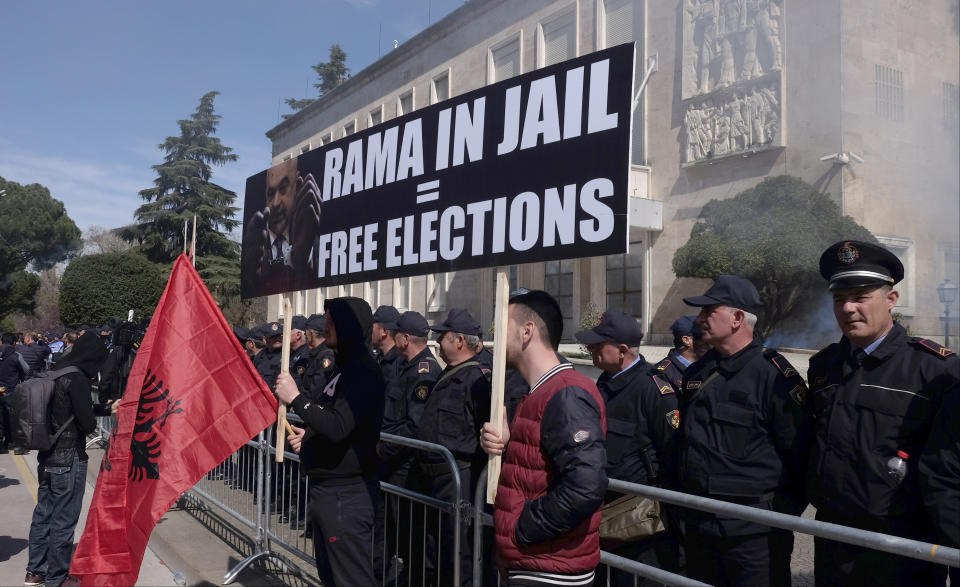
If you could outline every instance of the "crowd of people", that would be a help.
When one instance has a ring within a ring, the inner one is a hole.
[[[264,380],[298,419],[287,439],[301,464],[285,466],[275,479],[309,479],[309,499],[273,503],[283,518],[309,518],[319,576],[325,585],[451,585],[458,566],[461,585],[470,585],[474,534],[462,518],[457,553],[454,518],[391,496],[381,502],[380,481],[448,502],[471,502],[489,454],[503,457],[494,509],[494,528],[482,550],[496,557],[485,566],[509,586],[650,584],[626,572],[600,567],[600,549],[714,585],[790,585],[794,533],[731,517],[622,495],[607,488],[611,478],[794,515],[813,504],[819,520],[955,547],[960,543],[960,362],[954,352],[928,339],[912,337],[892,317],[904,268],[894,254],[874,244],[843,240],[824,251],[820,264],[842,338],[811,358],[806,382],[780,352],[764,347],[755,335],[761,301],[756,285],[741,277],[721,274],[704,294],[682,300],[699,314],[679,317],[672,325],[673,349],[651,362],[641,354],[642,331],[634,317],[609,307],[594,327],[574,333],[602,374],[593,382],[558,353],[564,322],[558,302],[547,292],[522,289],[510,295],[506,332],[505,416],[497,426],[490,419],[493,361],[478,320],[465,309],[453,308],[442,322],[430,324],[423,315],[348,297],[326,300],[323,314],[291,318],[290,365],[282,370],[283,327],[278,322],[234,330]],[[945,566],[816,537],[814,573],[818,585],[945,585]],[[86,455],[76,434],[43,458],[44,474],[82,470]],[[12,346],[4,334],[0,377],[27,377],[41,352]],[[86,333],[60,352],[87,365],[96,357],[102,366],[109,353],[96,334]],[[55,553],[34,548],[34,530],[26,585],[50,584]],[[443,446],[454,456],[452,464],[439,452],[392,442],[381,432]],[[68,393],[88,385],[88,377],[74,376]],[[45,524],[42,511],[34,519],[39,541]],[[87,418],[77,424],[80,433],[89,432]],[[629,516],[643,509],[644,524]]]

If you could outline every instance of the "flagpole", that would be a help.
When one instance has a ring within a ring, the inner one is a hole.
[[[188,227],[188,220],[186,219],[184,220],[183,241],[183,254],[186,255],[187,253]]]
[[[500,266],[496,271],[493,370],[490,412],[492,422],[501,436],[505,409],[504,402],[505,382],[506,333],[508,324],[509,280],[508,267]],[[487,503],[494,503],[499,481],[502,459],[499,455],[490,455],[488,459],[487,496]]]
[[[289,374],[292,312],[289,294],[283,294],[284,308],[284,313],[282,337],[281,368],[281,374]],[[286,430],[289,425],[286,418],[286,405],[282,402],[278,402],[278,413],[276,437],[275,458],[275,462],[283,462],[284,458],[284,448],[286,440]]]
[[[190,251],[191,261],[195,268],[195,256],[196,234],[196,214],[193,217],[193,230],[192,234],[191,247]]]

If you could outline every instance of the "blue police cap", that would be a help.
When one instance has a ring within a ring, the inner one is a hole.
[[[241,326],[233,326],[232,329],[237,339],[243,344],[250,336],[251,329]]]
[[[762,305],[757,289],[750,281],[742,277],[733,275],[720,275],[704,295],[683,298],[684,303],[691,306],[699,307],[710,306],[719,304],[748,311],[758,308]]]
[[[395,330],[397,326],[397,322],[400,317],[399,311],[395,307],[381,304],[373,314],[373,323],[379,323],[382,328],[389,330]]]
[[[419,337],[426,337],[430,329],[428,322],[421,314],[415,311],[407,311],[402,314],[396,324],[396,331],[399,333],[404,333]]]
[[[326,320],[324,314],[312,314],[306,321],[306,328],[317,332],[322,333],[325,327]]]
[[[291,328],[297,330],[303,331],[307,329],[307,318],[301,315],[297,315],[291,318]]]
[[[829,290],[881,285],[894,285],[903,279],[904,267],[897,256],[882,246],[858,241],[842,241],[832,245],[821,255],[819,263],[820,274],[829,282]]]
[[[449,312],[445,321],[439,324],[430,325],[430,330],[437,332],[444,332],[451,331],[467,335],[481,336],[481,327],[479,323],[466,309],[458,308],[453,308]]]
[[[604,342],[609,342],[631,346],[639,345],[643,337],[642,329],[635,318],[619,310],[609,310],[604,312],[598,324],[592,329],[577,332],[574,336],[580,342],[584,344],[592,344]]]
[[[278,322],[268,322],[261,326],[261,330],[263,338],[268,338],[274,336],[282,336],[282,325]]]
[[[696,316],[682,316],[673,322],[670,328],[674,336],[688,336],[699,337],[702,333],[702,329],[696,321]]]

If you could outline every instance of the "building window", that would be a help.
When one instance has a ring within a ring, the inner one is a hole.
[[[306,144],[301,146],[300,151],[301,154],[307,153],[311,149],[311,145],[310,143],[306,143]]]
[[[343,126],[343,136],[346,137],[352,135],[356,130],[356,122],[355,120],[348,123]]]
[[[606,256],[606,271],[607,309],[618,309],[639,319],[642,315],[642,296],[643,274],[642,259],[643,249],[642,242],[630,242],[627,253]]]
[[[542,22],[538,28],[538,62],[541,67],[555,64],[576,57],[577,34],[575,3],[549,20]]]
[[[563,330],[565,339],[570,339],[573,333],[578,329],[573,322],[573,274],[574,260],[567,259],[556,261],[549,261],[545,263],[545,276],[544,289],[556,299],[560,306],[564,323]],[[516,288],[516,279],[515,274],[510,284]]]
[[[327,133],[323,138],[321,143],[325,145],[331,143],[333,140],[333,136],[332,131],[331,133]]]
[[[415,106],[414,99],[414,90],[412,89],[398,97],[397,105],[397,116],[399,116],[413,112]]]
[[[914,242],[910,239],[899,237],[877,236],[879,243],[895,254],[903,264],[904,270],[904,279],[894,287],[900,294],[894,311],[910,317],[915,316],[915,281]]]
[[[504,80],[522,73],[521,56],[521,34],[518,32],[515,36],[491,48],[488,54],[488,83],[492,83]]]
[[[446,311],[446,297],[449,280],[449,273],[442,273],[438,274],[427,274],[427,310],[431,312]]]
[[[411,277],[402,277],[394,280],[393,297],[393,306],[397,308],[400,312],[407,311],[410,307]]]
[[[449,72],[445,71],[432,79],[431,88],[431,103],[433,104],[447,100],[450,96],[449,85]]]
[[[942,87],[943,113],[943,123],[947,128],[956,132],[960,127],[960,86],[947,82],[943,82]]]
[[[381,105],[376,108],[370,111],[368,115],[368,128],[379,124],[383,121],[382,110],[383,112],[383,105]]]
[[[602,21],[603,25],[602,36],[604,43],[604,48],[608,48],[632,41],[634,37],[633,30],[634,6],[633,0],[604,0],[603,4]]]
[[[287,161],[293,158],[293,157],[292,153],[287,153],[282,159],[283,162]]]
[[[877,64],[875,70],[876,114],[880,117],[895,121],[902,121],[904,112],[903,95],[903,72],[893,68]]]

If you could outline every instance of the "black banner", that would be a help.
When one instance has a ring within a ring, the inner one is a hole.
[[[407,114],[310,151],[249,178],[246,185],[241,290],[244,298],[317,287],[476,268],[621,253],[628,249],[628,186],[634,46],[626,44],[508,79]]]

